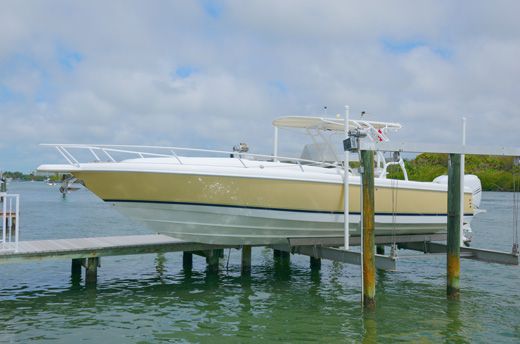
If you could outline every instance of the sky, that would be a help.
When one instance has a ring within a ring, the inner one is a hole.
[[[30,172],[43,163],[59,163],[64,161],[55,150],[39,146],[40,143],[82,143],[160,145],[228,150],[238,142],[247,142],[254,153],[272,152],[272,120],[283,115],[343,115],[345,104],[350,106],[352,119],[365,110],[369,119],[402,123],[403,129],[394,136],[398,141],[456,143],[460,141],[461,117],[467,117],[467,144],[520,146],[520,25],[517,18],[520,8],[519,1],[434,1],[266,0],[86,1],[0,0],[0,170]]]

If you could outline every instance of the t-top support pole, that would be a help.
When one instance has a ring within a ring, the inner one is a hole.
[[[344,249],[347,250],[349,249],[349,178],[349,162],[350,164],[349,150],[345,149],[344,152],[344,214]],[[347,140],[349,136],[349,106],[345,106],[345,125],[344,123],[345,140]]]
[[[279,130],[277,126],[275,126],[274,129],[274,133],[273,152],[273,158],[274,162],[277,162],[278,160],[278,148],[279,134]]]
[[[460,162],[460,187],[461,193],[460,202],[461,206],[460,223],[460,230],[463,231],[464,213],[464,185],[465,163],[465,155],[463,154],[459,157],[461,157]],[[466,146],[466,119],[464,116],[462,119],[462,146]],[[461,240],[460,245],[462,246],[464,243],[464,238],[462,234],[461,236]]]

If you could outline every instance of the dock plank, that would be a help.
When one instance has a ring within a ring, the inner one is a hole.
[[[107,256],[140,254],[151,253],[185,251],[197,251],[221,248],[234,247],[234,246],[212,245],[185,241],[160,234],[152,234],[150,235],[133,235],[98,237],[65,239],[22,241],[18,242],[16,249],[14,244],[5,247],[10,249],[2,249],[0,246],[0,264],[34,260],[55,259],[85,258]]]

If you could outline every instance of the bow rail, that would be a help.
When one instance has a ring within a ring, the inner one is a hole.
[[[41,144],[41,146],[48,146],[56,148],[59,152],[69,164],[74,166],[79,167],[81,163],[77,154],[73,154],[72,151],[79,150],[87,151],[94,160],[88,162],[98,162],[117,163],[126,159],[118,159],[116,155],[132,155],[136,158],[157,157],[164,157],[173,158],[181,165],[190,164],[186,159],[194,156],[184,156],[177,153],[181,152],[196,153],[202,153],[214,155],[222,155],[233,158],[237,158],[241,163],[244,168],[248,168],[248,161],[267,161],[271,162],[276,161],[297,164],[303,172],[305,166],[314,166],[343,169],[342,161],[333,163],[291,157],[287,157],[231,151],[216,150],[192,148],[161,146],[131,145],[64,144]]]

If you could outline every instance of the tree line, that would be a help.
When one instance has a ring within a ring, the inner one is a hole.
[[[484,191],[513,191],[516,185],[517,191],[520,187],[520,168],[513,157],[505,157],[481,155],[467,155],[465,158],[465,174],[473,174],[479,176]],[[419,155],[415,159],[405,160],[405,164],[410,180],[423,181],[431,181],[438,176],[447,174],[448,158],[447,154],[424,153]],[[399,167],[394,165],[389,167],[388,172],[388,178],[399,179],[403,179],[403,174]]]

